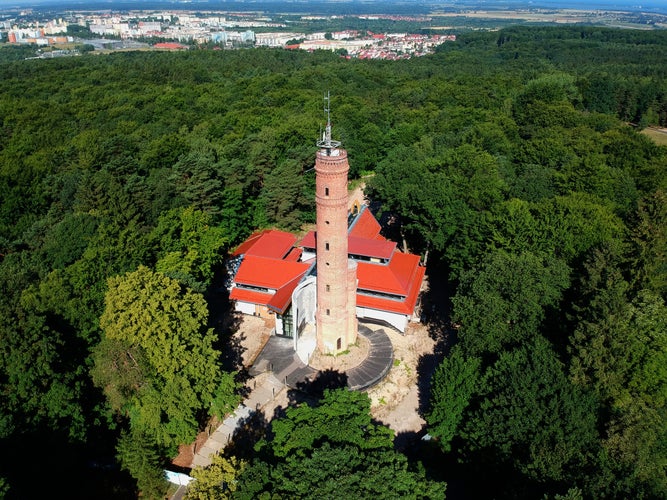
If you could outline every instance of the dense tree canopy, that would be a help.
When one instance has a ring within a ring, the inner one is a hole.
[[[332,498],[336,497],[355,498],[445,498],[445,484],[428,479],[420,464],[412,465],[403,454],[394,451],[392,430],[371,421],[370,400],[366,394],[351,392],[346,389],[325,390],[323,398],[314,408],[305,404],[287,409],[284,417],[275,419],[271,426],[271,438],[259,443],[257,455],[236,478],[235,490],[230,492],[233,498]]]
[[[665,348],[667,150],[640,133],[642,126],[667,126],[666,32],[570,27],[514,27],[495,32],[466,32],[428,57],[399,61],[346,60],[328,52],[303,53],[263,49],[241,51],[135,52],[26,62],[23,48],[0,49],[0,392],[0,443],[20,455],[2,458],[0,488],[19,498],[41,496],[40,486],[29,477],[20,443],[48,441],[57,460],[43,459],[53,478],[85,467],[102,456],[116,456],[146,496],[160,496],[163,482],[159,471],[181,441],[190,439],[211,413],[223,413],[235,399],[233,377],[219,368],[221,312],[213,307],[224,282],[222,258],[256,228],[300,229],[314,220],[314,145],[322,122],[322,94],[331,89],[334,134],[349,151],[352,176],[368,176],[367,194],[387,215],[397,240],[449,274],[456,347],[435,373],[428,424],[444,455],[433,461],[459,465],[439,472],[448,482],[454,474],[471,492],[489,496],[476,478],[483,469],[498,496],[553,496],[662,497],[665,493]],[[388,470],[416,495],[442,494],[441,487],[390,446],[391,435],[367,419],[366,403],[340,394],[318,407],[290,409],[256,458],[220,464],[217,477],[235,482],[246,497],[276,488],[284,496],[298,496],[307,485],[325,496],[334,488],[326,471],[340,465],[341,493],[383,496]],[[322,422],[338,418],[356,430],[339,437]],[[97,498],[101,482],[84,494]],[[231,478],[229,463],[244,469]],[[329,413],[344,406],[353,413]],[[444,311],[449,300],[434,303]]]

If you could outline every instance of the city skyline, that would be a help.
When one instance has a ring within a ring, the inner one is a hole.
[[[606,10],[667,12],[667,8],[662,0],[592,0],[584,2],[580,0],[517,0],[509,2],[499,0],[467,1],[434,1],[402,0],[335,1],[309,0],[296,2],[278,1],[251,2],[218,0],[214,1],[142,0],[124,0],[120,2],[105,0],[74,1],[70,0],[0,0],[0,11],[4,9],[37,8],[61,8],[71,10],[122,10],[136,8],[149,10],[166,8],[178,10],[225,10],[245,5],[255,10],[274,10],[279,7],[290,11],[309,10],[315,6],[329,10],[343,9],[348,10],[352,7],[359,11],[367,10],[390,9],[386,12],[401,11],[425,12],[432,8],[509,10],[516,9],[536,9],[541,8],[587,10],[602,9]]]

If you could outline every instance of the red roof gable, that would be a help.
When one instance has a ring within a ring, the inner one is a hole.
[[[355,237],[377,239],[379,238],[384,239],[380,234],[381,227],[379,223],[370,211],[366,206],[362,206],[361,213],[356,218],[349,229],[349,235]]]
[[[290,233],[276,230],[264,230],[259,232],[254,233],[232,253],[234,256],[243,255],[250,255],[280,259],[284,258],[293,247],[297,240],[296,236]]]
[[[289,282],[297,277],[301,277],[309,268],[310,264],[302,262],[286,261],[246,254],[241,263],[234,279],[235,282],[239,284],[277,290]]]
[[[302,247],[306,248],[315,249],[316,248],[316,244],[315,231],[309,231],[303,238],[299,244]]]

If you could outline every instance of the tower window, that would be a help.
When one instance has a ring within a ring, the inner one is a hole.
[[[330,309],[326,309],[326,315],[329,316],[330,314]]]
[[[328,241],[327,243],[326,241],[325,246],[325,250],[327,250],[327,252],[330,248]]]
[[[326,291],[329,292],[330,290],[330,286],[328,283],[326,286]]]
[[[327,220],[325,222],[326,225],[329,225],[330,222]]]
[[[329,194],[329,188],[327,187],[325,187],[325,196],[327,196],[328,198]]]

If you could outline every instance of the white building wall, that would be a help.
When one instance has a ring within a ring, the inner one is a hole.
[[[255,314],[256,308],[255,304],[240,301],[236,301],[235,306],[235,310],[242,313],[246,314],[253,315]]]
[[[309,277],[297,286],[292,295],[293,316],[295,337],[298,337],[297,332],[303,327],[304,323],[315,324],[315,313],[317,304],[316,295],[317,293],[315,284],[316,282],[316,277]]]
[[[303,262],[305,262],[315,258],[317,254],[313,251],[303,249],[301,260]]]
[[[356,307],[357,319],[369,319],[386,322],[401,332],[404,333],[409,320],[408,316],[401,314],[360,307]]]
[[[283,320],[282,316],[276,314],[275,317],[276,318],[275,323],[275,334],[278,335],[283,335],[284,333]]]

